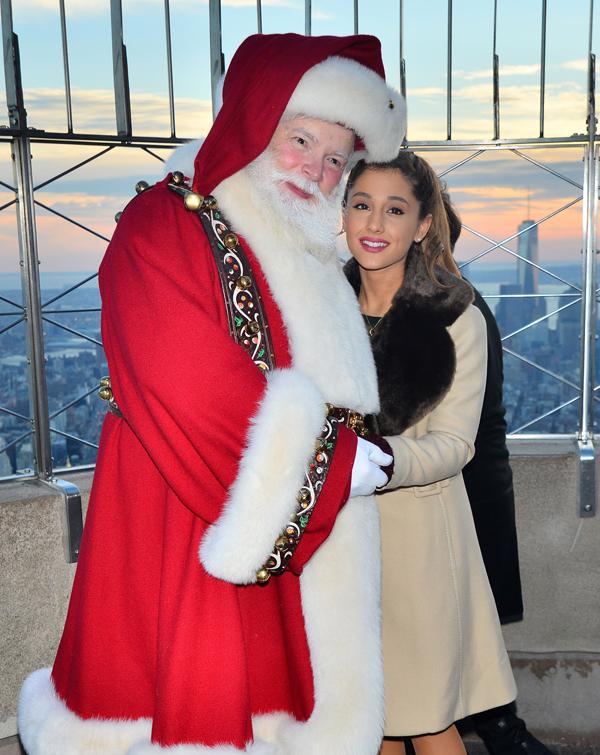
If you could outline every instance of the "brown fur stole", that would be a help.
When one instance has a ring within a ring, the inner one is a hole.
[[[380,323],[371,340],[377,371],[381,410],[374,423],[374,429],[382,435],[397,435],[413,425],[440,403],[452,384],[456,365],[454,344],[447,330],[464,311],[473,300],[473,291],[470,284],[441,268],[436,268],[436,276],[444,287],[436,286],[429,276],[421,253],[414,246],[409,250],[403,284],[395,295],[390,309]],[[359,266],[352,258],[346,264],[344,270],[357,295],[360,289]]]

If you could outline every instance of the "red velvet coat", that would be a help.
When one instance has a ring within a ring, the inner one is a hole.
[[[218,275],[198,217],[184,210],[181,199],[167,190],[164,183],[135,199],[124,213],[99,271],[103,307],[102,328],[114,393],[125,419],[107,415],[68,619],[52,673],[56,691],[72,711],[84,718],[152,718],[152,740],[166,745],[195,740],[208,745],[229,741],[241,747],[252,738],[251,715],[286,710],[299,720],[307,719],[313,707],[313,681],[300,601],[298,577],[291,571],[265,585],[235,585],[209,575],[198,560],[198,549],[207,527],[217,520],[236,474],[249,427],[267,384],[264,376],[229,336]],[[296,573],[328,534],[347,495],[355,442],[354,435],[343,427],[324,490],[291,567]],[[289,367],[290,356],[282,321],[256,260],[251,258],[270,326],[277,367]]]

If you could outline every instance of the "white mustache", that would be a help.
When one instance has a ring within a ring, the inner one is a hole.
[[[317,196],[324,197],[319,187],[317,182],[306,179],[303,178],[294,174],[289,174],[282,171],[274,171],[273,178],[275,182],[286,182],[292,184],[304,192],[313,196]]]

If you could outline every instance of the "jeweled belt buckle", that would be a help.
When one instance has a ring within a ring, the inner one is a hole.
[[[328,403],[326,405],[328,418],[335,419],[338,423],[342,423],[355,432],[356,435],[363,436],[367,434],[367,429],[365,426],[365,419],[364,415],[356,411],[342,407],[338,407]]]

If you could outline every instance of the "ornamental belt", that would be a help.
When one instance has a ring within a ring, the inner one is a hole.
[[[194,192],[185,184],[183,174],[175,171],[168,185],[169,189],[182,196],[185,207],[199,217],[210,245],[218,272],[226,311],[230,335],[244,350],[259,369],[265,373],[274,369],[275,363],[269,327],[259,290],[248,258],[236,234],[231,231],[213,196],[202,197]],[[302,534],[313,512],[328,473],[337,440],[339,424],[344,424],[358,435],[366,434],[363,414],[328,404],[321,434],[316,440],[314,453],[309,460],[304,482],[297,495],[297,509],[276,541],[274,549],[261,569],[257,570],[257,582],[264,584],[274,575],[283,574],[297,547]],[[123,416],[114,398],[109,378],[102,378],[99,395],[108,402],[109,410],[118,416]],[[142,192],[149,187],[140,182]]]

